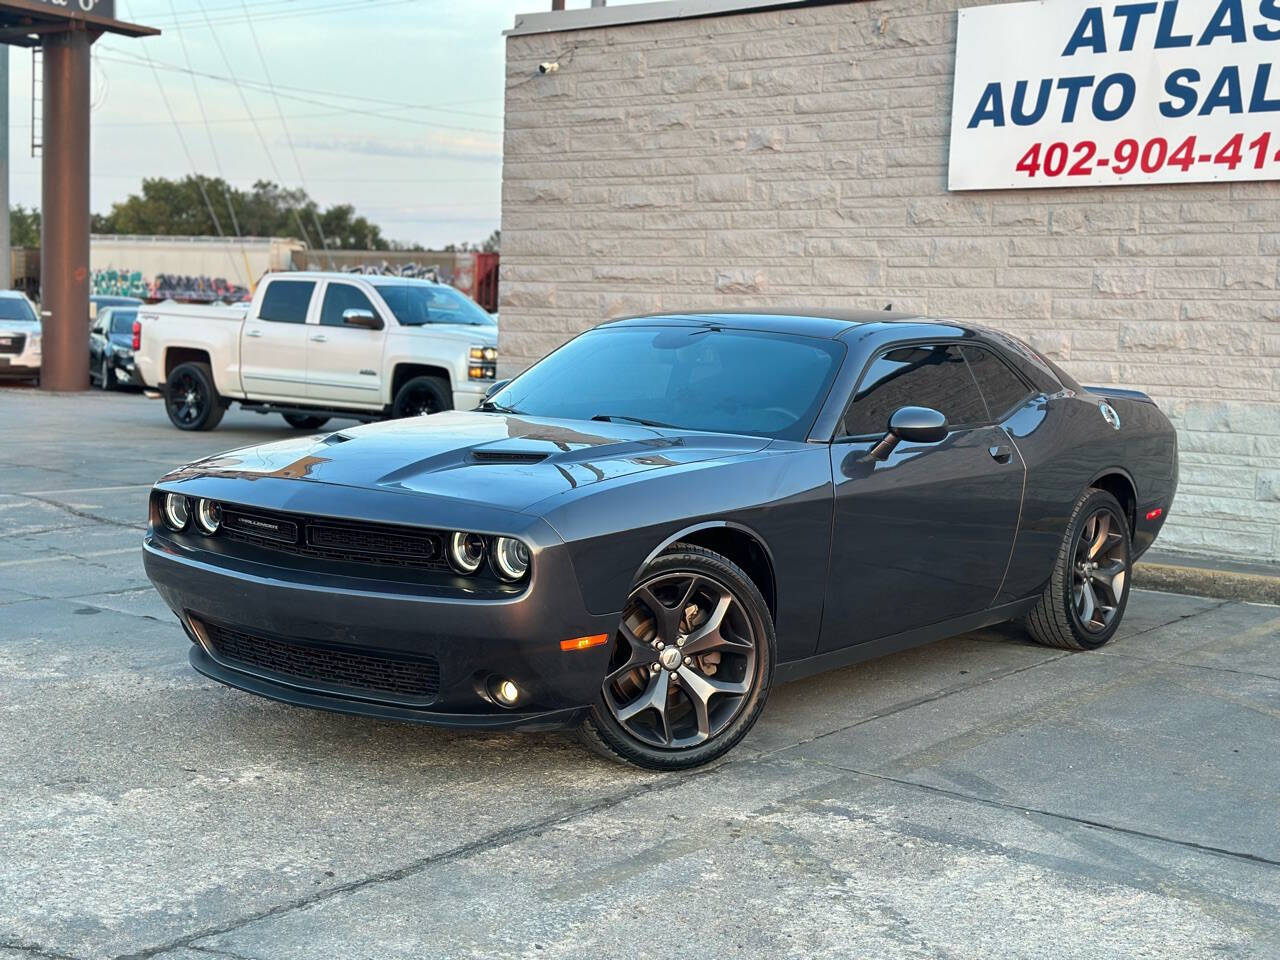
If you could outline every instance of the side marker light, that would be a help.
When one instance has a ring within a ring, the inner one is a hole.
[[[1159,518],[1163,513],[1163,509],[1161,506],[1150,511],[1146,515],[1146,519],[1149,521]]]
[[[567,652],[583,650],[602,645],[608,642],[609,637],[608,633],[590,636],[582,637],[561,641],[560,646],[562,651]]]

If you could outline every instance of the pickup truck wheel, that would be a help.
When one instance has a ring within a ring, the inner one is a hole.
[[[415,416],[432,414],[452,409],[451,397],[447,381],[440,377],[420,376],[411,379],[404,383],[396,395],[392,407],[392,417],[396,419]]]
[[[312,416],[292,414],[282,414],[284,420],[291,426],[297,429],[306,430],[314,430],[318,429],[328,422],[330,418],[321,416]]]
[[[182,364],[174,369],[168,378],[166,388],[166,411],[173,426],[186,431],[205,431],[214,429],[221,420],[226,408],[217,393],[210,368],[206,363],[191,362]]]

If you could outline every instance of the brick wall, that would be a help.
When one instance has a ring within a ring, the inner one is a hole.
[[[957,0],[887,0],[513,37],[508,39],[500,344],[505,374],[516,372],[579,331],[621,313],[766,304],[903,309],[988,323],[1026,338],[1086,383],[1132,386],[1152,393],[1180,428],[1182,486],[1161,546],[1280,562],[1280,182],[947,194],[946,172]],[[559,60],[558,74],[537,75],[538,62]]]

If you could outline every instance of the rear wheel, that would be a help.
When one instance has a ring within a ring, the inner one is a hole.
[[[166,411],[173,426],[186,431],[205,431],[214,429],[221,420],[226,408],[218,395],[209,365],[198,362],[180,364],[169,376],[166,385]]]
[[[401,418],[438,413],[452,408],[448,382],[442,378],[431,376],[417,376],[405,382],[397,392],[392,407],[392,418]]]
[[[322,416],[303,415],[293,414],[283,414],[283,419],[291,426],[297,429],[306,430],[315,430],[320,428],[329,421],[330,418]]]
[[[1128,598],[1132,551],[1129,528],[1123,509],[1115,497],[1106,491],[1090,488],[1077,500],[1049,583],[1039,601],[1026,618],[1025,624],[1032,637],[1040,643],[1065,649],[1086,650],[1101,647],[1112,639],[1121,622]]]
[[[682,544],[653,561],[642,573],[625,606],[610,663],[597,701],[580,729],[581,737],[595,752],[658,771],[685,769],[713,761],[735,746],[753,726],[766,700],[773,674],[775,639],[771,615],[757,587],[743,571],[725,557],[696,546]]]

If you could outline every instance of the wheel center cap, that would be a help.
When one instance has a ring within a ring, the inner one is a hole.
[[[668,670],[675,670],[680,664],[682,660],[682,654],[679,648],[670,646],[663,649],[659,654],[659,661],[662,667]]]

